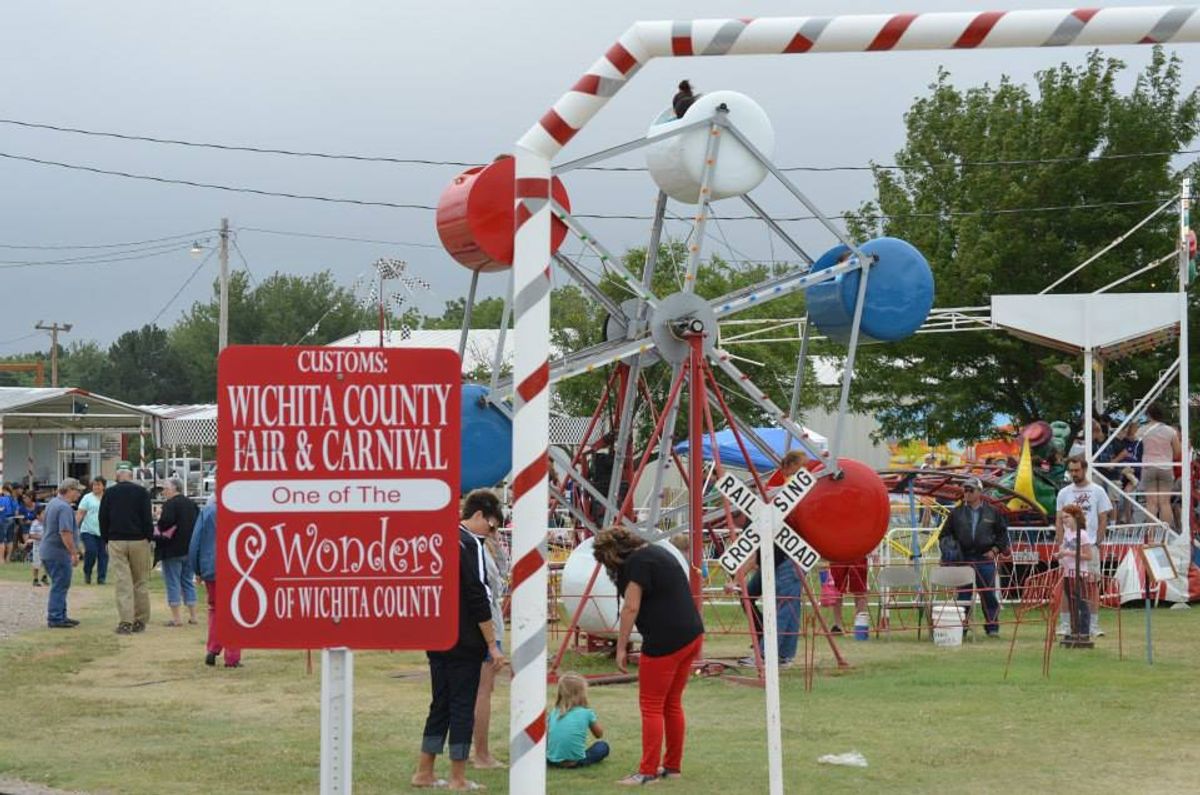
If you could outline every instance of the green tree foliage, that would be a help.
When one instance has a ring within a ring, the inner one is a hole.
[[[852,226],[858,233],[883,229],[914,244],[929,260],[936,278],[935,307],[987,306],[993,294],[1036,293],[1126,231],[1179,189],[1169,156],[1113,158],[1120,155],[1181,150],[1197,135],[1200,104],[1196,89],[1181,89],[1179,63],[1158,50],[1127,94],[1116,87],[1124,64],[1094,52],[1081,67],[1065,65],[1039,73],[1032,88],[1004,79],[994,86],[959,89],[944,70],[906,115],[907,141],[895,158],[900,170],[876,170],[878,201],[865,205]],[[863,348],[858,361],[854,390],[856,408],[877,414],[885,435],[939,441],[984,438],[992,433],[994,414],[1010,414],[1019,424],[1038,419],[1079,421],[1081,389],[1051,369],[1061,361],[1082,369],[1072,357],[996,332],[915,336],[900,344]],[[1055,292],[1090,292],[1171,251],[1178,215],[1165,213]],[[1127,406],[1148,387],[1164,365],[1159,357],[1142,355],[1111,362],[1106,377],[1111,406]],[[1174,262],[1120,287],[1123,292],[1171,289]],[[1064,207],[1075,209],[1009,212],[1008,208]]]
[[[154,325],[147,325],[138,330],[124,333],[110,347],[108,353],[110,372],[106,393],[125,402],[136,404],[167,404],[188,402],[191,396],[186,377],[187,362],[170,346],[168,332]]]
[[[498,296],[477,300],[472,310],[470,327],[476,329],[499,328],[502,319],[504,300]],[[466,301],[465,297],[445,302],[445,309],[439,317],[427,316],[421,322],[421,327],[428,329],[461,329],[465,311]]]
[[[60,384],[82,388],[91,392],[116,396],[110,388],[114,371],[107,352],[95,342],[90,341],[74,341],[59,355]]]
[[[336,284],[330,272],[324,271],[310,276],[297,276],[276,272],[255,286],[250,286],[247,274],[240,272],[231,275],[229,290],[229,343],[234,344],[290,345],[302,341],[310,345],[321,345],[379,324],[374,311],[361,306],[350,290]],[[186,380],[193,402],[215,400],[219,301],[218,285],[214,284],[213,296],[208,302],[196,302],[171,330],[170,345],[187,364]]]

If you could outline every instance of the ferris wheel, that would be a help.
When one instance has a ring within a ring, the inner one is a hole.
[[[855,353],[861,342],[898,342],[918,330],[933,305],[933,274],[923,256],[905,241],[887,237],[855,242],[771,160],[776,135],[766,112],[751,98],[735,91],[717,91],[699,96],[680,118],[670,108],[656,116],[646,133],[630,141],[556,166],[551,186],[553,267],[604,309],[607,319],[603,342],[565,352],[548,364],[547,379],[551,385],[600,371],[607,375],[583,440],[601,438],[610,455],[611,477],[599,478],[588,472],[582,447],[574,456],[557,447],[549,448],[556,476],[550,487],[553,501],[571,511],[577,525],[591,531],[620,522],[652,541],[702,526],[722,512],[719,507],[704,508],[703,489],[689,486],[705,480],[701,450],[720,460],[710,436],[726,428],[747,451],[738,465],[758,477],[752,458],[779,463],[780,450],[762,437],[745,411],[734,410],[715,374],[719,372],[753,407],[790,437],[789,445],[804,451],[827,499],[805,500],[806,504],[884,505],[881,511],[803,522],[804,505],[789,518],[826,558],[843,559],[872,549],[886,530],[887,517],[883,484],[868,467],[841,457]],[[449,253],[473,274],[464,324],[468,324],[480,274],[506,271],[512,260],[514,160],[503,157],[461,174],[444,192],[438,207],[438,231]],[[572,210],[563,175],[637,150],[643,151],[648,173],[658,188],[642,271],[636,274]],[[785,409],[772,399],[720,344],[720,324],[750,310],[803,290],[810,322],[804,323],[791,404]],[[716,201],[740,201],[797,257],[795,266],[726,295],[704,296],[697,292],[697,276],[705,266],[706,228]],[[838,415],[827,446],[819,446],[796,418],[811,326],[846,348]],[[750,193],[771,177],[818,219],[831,238],[828,250],[814,259]],[[679,289],[665,294],[653,290],[670,199],[694,207]],[[663,506],[663,477],[673,466],[688,487],[689,505]],[[487,400],[500,412],[511,413],[512,383],[494,376]],[[601,263],[598,276],[563,251],[569,237]],[[666,398],[655,399],[645,377],[654,370],[669,374]],[[613,280],[632,297],[620,302],[603,289],[603,280]],[[644,504],[636,507],[633,496],[645,479],[652,483]],[[681,410],[687,412],[687,433],[675,435]],[[684,438],[690,455],[686,466],[675,448]],[[639,423],[654,430],[643,440],[634,432]],[[505,328],[515,296],[506,296]]]

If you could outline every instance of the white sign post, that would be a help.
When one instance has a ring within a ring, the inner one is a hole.
[[[720,564],[732,577],[759,551],[762,588],[763,638],[768,746],[769,792],[773,795],[783,795],[781,712],[779,689],[779,670],[776,589],[773,546],[778,546],[807,574],[820,557],[794,530],[785,524],[786,517],[817,483],[811,472],[801,469],[771,497],[769,503],[764,503],[749,486],[734,475],[724,474],[717,478],[715,486],[720,493],[751,518],[751,523],[741,532],[737,541],[719,559]]]
[[[353,687],[353,652],[346,648],[327,648],[322,651],[321,708],[320,766],[320,795],[350,795],[352,788]]]

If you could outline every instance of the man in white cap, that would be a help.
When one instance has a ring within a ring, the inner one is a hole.
[[[979,593],[984,610],[986,634],[990,637],[999,637],[999,603],[996,579],[996,559],[1009,549],[1007,521],[1003,512],[983,498],[983,485],[978,477],[969,477],[962,483],[963,501],[951,511],[941,532],[942,563],[958,563],[972,566],[975,572],[974,589]],[[971,601],[973,589],[968,586],[958,592],[959,601]]]

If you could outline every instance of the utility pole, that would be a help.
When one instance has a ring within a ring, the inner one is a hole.
[[[51,336],[51,387],[58,387],[58,336],[59,332],[68,333],[72,330],[73,325],[68,323],[60,324],[56,322],[49,324],[44,324],[41,320],[35,325],[35,329],[49,331]]]
[[[229,223],[227,218],[221,218],[219,258],[220,269],[219,282],[219,322],[218,353],[228,345],[228,291],[229,271],[228,267]]]

